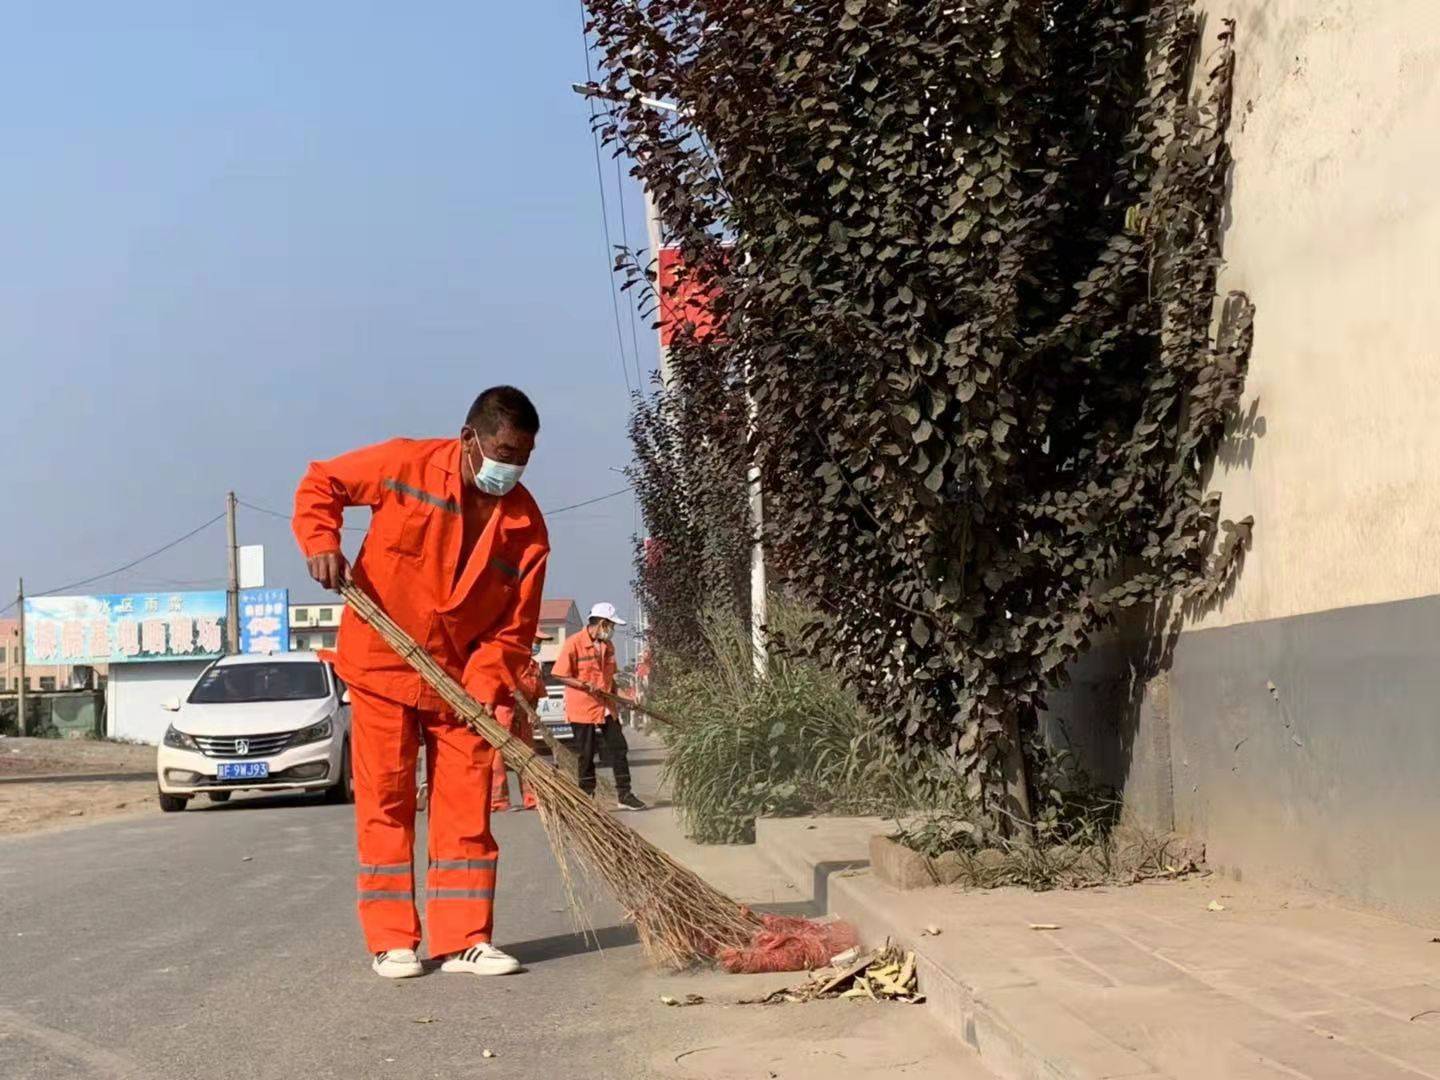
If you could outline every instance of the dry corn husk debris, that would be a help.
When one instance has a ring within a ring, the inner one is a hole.
[[[683,1000],[669,995],[662,995],[659,1000],[664,1005],[671,1007],[684,1007],[695,1006],[705,1004],[705,999],[702,995],[692,994],[686,994]]]
[[[810,972],[806,982],[795,986],[782,988],[762,997],[742,1000],[739,1004],[771,1004],[783,1002],[797,1003],[827,998],[861,999],[916,1004],[925,1001],[918,989],[915,954],[887,943],[886,948],[861,954],[842,963]]]

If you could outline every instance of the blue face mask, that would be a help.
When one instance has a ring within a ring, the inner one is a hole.
[[[480,455],[481,464],[477,469],[471,461],[475,487],[484,494],[497,497],[506,495],[516,486],[525,470],[525,466],[503,463],[489,459],[482,451]]]

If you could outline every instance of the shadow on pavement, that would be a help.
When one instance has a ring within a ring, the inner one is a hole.
[[[633,925],[623,924],[601,928],[587,933],[570,933],[508,944],[505,948],[523,964],[539,963],[593,952],[597,949],[619,948],[638,943],[638,937]]]
[[[296,807],[316,807],[326,805],[322,796],[308,793],[277,793],[273,794],[234,798],[223,803],[212,803],[203,795],[195,796],[186,809],[187,813],[201,812],[214,813]]]

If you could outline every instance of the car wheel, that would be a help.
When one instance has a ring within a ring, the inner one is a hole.
[[[232,793],[228,791],[215,791],[207,793],[208,800],[213,803],[224,803],[229,801]]]
[[[161,791],[157,794],[161,811],[168,813],[183,811],[190,800],[188,796],[171,795]]]
[[[340,766],[340,776],[337,782],[326,790],[326,801],[337,804],[347,804],[353,802],[354,796],[350,749],[348,738],[342,747]]]

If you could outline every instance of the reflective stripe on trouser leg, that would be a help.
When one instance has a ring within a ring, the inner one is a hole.
[[[400,900],[408,902],[413,906],[414,900],[413,867],[408,861],[404,863],[391,864],[361,865],[357,871],[357,898],[359,902]]]
[[[416,793],[415,776],[419,740],[415,711],[352,686],[352,724],[351,739],[358,855],[357,881],[357,907],[367,947],[371,952],[416,947],[420,939],[420,921],[416,905],[412,860]]]
[[[498,846],[490,833],[490,794],[498,756],[488,743],[464,726],[438,722],[426,724],[425,736],[433,777],[428,814],[429,861],[426,884],[426,919],[429,951],[434,957],[460,951],[470,945],[491,940]]]

